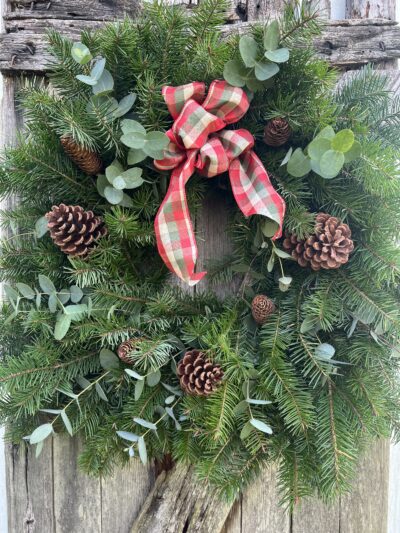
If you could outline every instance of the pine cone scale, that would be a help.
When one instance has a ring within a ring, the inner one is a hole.
[[[177,371],[181,387],[186,393],[192,395],[205,396],[213,393],[221,381],[223,376],[223,372],[219,365],[213,363],[207,358],[205,353],[194,349],[188,351],[178,365]]]

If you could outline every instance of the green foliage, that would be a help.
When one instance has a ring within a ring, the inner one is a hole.
[[[27,134],[15,148],[5,150],[0,168],[0,196],[18,196],[18,205],[1,213],[2,227],[8,234],[1,244],[1,280],[7,281],[6,300],[1,308],[0,423],[6,423],[8,438],[16,442],[27,436],[39,454],[44,439],[56,432],[85,435],[85,447],[79,462],[85,471],[98,476],[112,473],[115,466],[125,464],[133,454],[145,462],[170,452],[176,460],[194,463],[199,477],[212,483],[224,497],[233,498],[272,460],[278,464],[283,503],[291,507],[301,498],[315,493],[328,501],[349,489],[359,454],[372,438],[400,435],[399,354],[399,303],[400,255],[397,244],[400,215],[398,158],[400,101],[388,91],[385,77],[367,67],[334,90],[336,75],[325,63],[314,58],[310,43],[321,27],[312,12],[287,10],[281,19],[266,28],[255,26],[247,37],[222,39],[219,32],[227,2],[204,0],[189,17],[183,9],[158,2],[147,5],[138,24],[126,19],[93,33],[83,33],[79,43],[73,43],[54,32],[48,34],[52,56],[51,87],[28,84],[19,94],[26,119]],[[256,65],[261,62],[261,78],[280,66],[271,80],[256,85],[250,109],[237,127],[247,128],[256,138],[255,149],[267,169],[274,186],[286,201],[285,231],[306,239],[314,230],[315,215],[322,210],[340,218],[350,226],[355,247],[348,263],[337,270],[313,272],[292,261],[279,242],[270,241],[271,229],[262,217],[243,218],[235,206],[229,189],[220,192],[224,182],[194,176],[186,187],[190,212],[195,213],[206,193],[218,196],[231,211],[229,232],[234,247],[230,256],[213,259],[208,280],[229,285],[231,294],[223,301],[209,292],[187,293],[168,283],[168,274],[155,249],[154,219],[167,187],[169,174],[156,171],[150,161],[164,149],[171,120],[160,87],[219,78],[230,60],[239,61],[254,83]],[[103,217],[108,233],[86,258],[67,257],[54,246],[46,230],[44,214],[60,202],[84,207]],[[220,388],[208,398],[183,395],[175,369],[187,348],[200,348],[225,371]],[[64,152],[59,137],[69,135],[77,144],[101,154],[106,174],[92,178],[79,170]],[[292,128],[291,150],[282,166],[288,148],[269,148],[260,142],[267,119],[284,116]],[[259,328],[252,319],[249,302],[257,294],[268,294],[275,302],[276,312]],[[115,356],[119,344],[129,339],[134,342],[128,365]],[[103,89],[108,93],[98,97],[93,91],[106,71]],[[115,202],[115,191],[122,192],[124,200]]]

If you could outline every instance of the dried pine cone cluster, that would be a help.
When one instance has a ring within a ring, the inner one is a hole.
[[[213,393],[222,380],[224,374],[220,366],[211,362],[207,357],[205,353],[197,349],[193,349],[186,352],[182,360],[178,365],[177,371],[181,387],[186,393],[190,395],[207,396]]]
[[[275,305],[271,299],[264,295],[255,295],[251,305],[252,315],[256,323],[260,325],[265,324],[269,316],[275,312]]]
[[[60,140],[65,152],[76,165],[86,174],[93,175],[100,173],[103,167],[103,163],[98,154],[79,145],[69,136],[63,136]]]
[[[81,206],[68,206],[63,203],[58,206],[53,206],[51,211],[45,215],[48,221],[48,227],[54,243],[67,255],[83,257],[93,248],[98,240],[107,233],[103,220],[91,211],[85,211]]]
[[[268,145],[268,146],[277,147],[284,145],[288,141],[290,137],[292,132],[290,127],[287,121],[283,118],[278,117],[273,119],[268,122],[264,129],[264,143]]]
[[[313,270],[317,271],[321,269],[336,269],[347,262],[349,258],[349,254],[353,251],[354,245],[351,236],[351,231],[348,225],[342,222],[337,218],[324,213],[319,213],[316,217],[315,233],[304,240],[299,239],[294,235],[287,235],[283,242],[283,246],[297,261],[299,265],[303,267],[310,266]]]

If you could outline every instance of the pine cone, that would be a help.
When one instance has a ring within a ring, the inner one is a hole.
[[[45,215],[48,221],[48,227],[50,231],[50,235],[56,245],[67,255],[84,257],[95,245],[97,240],[106,234],[107,230],[102,219],[94,214],[92,211],[84,211],[82,207],[78,206],[68,206],[63,203],[58,206],[53,206],[51,211]]]
[[[278,147],[284,145],[288,141],[290,137],[292,132],[290,127],[287,121],[283,118],[278,117],[273,119],[268,122],[264,129],[264,143],[270,146],[274,147]]]
[[[119,357],[124,363],[128,364],[132,364],[133,362],[132,354],[134,351],[136,347],[137,341],[137,339],[128,339],[120,344],[117,350],[117,353]]]
[[[303,241],[298,239],[294,236],[287,236],[283,243],[283,247],[288,250],[301,266],[305,266],[310,265],[313,270],[317,271],[321,269],[336,269],[347,262],[349,258],[349,254],[353,251],[354,245],[351,236],[351,231],[348,225],[342,222],[337,218],[324,213],[319,213],[316,217],[315,233]]]
[[[182,360],[178,365],[177,371],[180,381],[181,387],[187,394],[191,395],[206,396],[212,394],[220,383],[224,374],[220,366],[211,362],[207,357],[205,353],[198,350],[194,349],[186,352]]]
[[[95,175],[101,173],[103,166],[103,162],[97,153],[78,145],[70,136],[63,136],[60,140],[65,152],[76,165],[84,172],[89,175]]]
[[[257,324],[261,325],[266,323],[269,316],[275,312],[276,307],[272,300],[265,295],[259,294],[254,297],[251,305],[252,315]]]

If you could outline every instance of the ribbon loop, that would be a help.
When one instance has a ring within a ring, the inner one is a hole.
[[[248,98],[242,89],[228,85],[225,81],[217,81],[212,82],[206,97],[204,84],[197,82],[178,87],[164,87],[162,93],[175,122],[167,134],[170,140],[163,159],[154,161],[155,167],[161,170],[172,170],[169,188],[156,216],[155,229],[159,253],[169,269],[190,285],[196,284],[206,273],[194,273],[197,256],[197,247],[186,199],[185,185],[193,173],[197,169],[201,175],[210,178],[228,170],[234,196],[239,207],[245,216],[255,214],[264,215],[277,223],[277,230],[273,239],[281,236],[285,205],[283,200],[273,187],[262,163],[252,149],[254,145],[254,137],[246,129],[230,130],[224,129],[226,125],[237,122],[247,112],[249,105]]]

